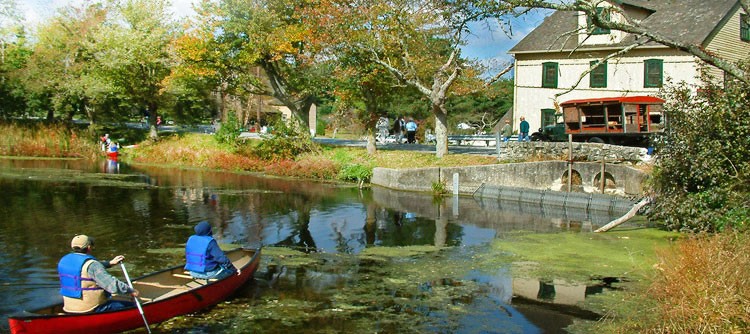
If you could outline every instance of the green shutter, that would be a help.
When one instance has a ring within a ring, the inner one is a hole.
[[[542,87],[547,88],[557,88],[558,84],[558,63],[554,62],[547,62],[543,64]]]
[[[649,59],[644,61],[644,88],[657,88],[662,87],[663,79],[663,60],[659,59]]]
[[[750,23],[748,23],[748,15],[746,14],[741,14],[740,17],[740,37],[742,41],[750,41]]]
[[[607,88],[607,62],[604,62],[596,68],[590,71],[589,75],[590,83],[591,88]],[[598,61],[590,61],[590,68],[594,67]]]

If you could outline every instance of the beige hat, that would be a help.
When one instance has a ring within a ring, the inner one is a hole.
[[[77,235],[72,239],[71,244],[71,248],[76,249],[76,248],[80,249],[84,249],[89,246],[93,246],[94,242],[93,238],[91,238],[85,235]]]

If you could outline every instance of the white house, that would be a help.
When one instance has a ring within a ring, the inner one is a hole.
[[[532,131],[555,122],[556,103],[574,99],[644,95],[655,95],[667,81],[677,82],[698,83],[700,69],[705,69],[717,79],[724,80],[724,74],[716,68],[709,66],[690,54],[652,42],[647,43],[609,60],[586,75],[581,77],[598,60],[634,44],[636,37],[623,32],[598,28],[586,30],[591,26],[584,12],[558,11],[546,18],[544,22],[513,47],[509,52],[515,59],[515,85],[513,115],[514,128],[518,129],[519,117],[524,116],[531,126]],[[602,11],[614,21],[622,21],[623,17],[618,11],[658,34],[684,42],[697,44],[725,59],[735,61],[750,58],[750,28],[743,19],[746,15],[737,0],[615,0],[601,3]],[[569,90],[575,86],[573,90],[561,96],[555,102],[555,94]],[[617,6],[619,10],[608,10],[613,6]]]

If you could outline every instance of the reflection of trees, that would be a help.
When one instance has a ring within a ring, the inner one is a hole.
[[[306,196],[280,196],[283,197],[287,197],[290,202],[290,208],[296,208],[296,219],[294,224],[297,235],[293,234],[275,245],[279,246],[293,246],[305,252],[317,251],[317,248],[315,242],[309,229],[311,206],[314,201],[309,201],[304,198]]]
[[[447,246],[460,245],[462,234],[461,227],[457,225],[444,223],[439,224],[432,220],[418,217],[412,220],[403,219],[404,212],[382,208],[377,213],[377,217],[378,221],[383,223],[378,224],[378,229],[376,233],[376,245],[382,246],[434,245]]]

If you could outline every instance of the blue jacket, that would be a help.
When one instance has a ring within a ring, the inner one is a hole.
[[[211,271],[216,269],[220,266],[226,268],[232,268],[232,262],[229,260],[213,238],[211,228],[208,222],[204,221],[196,225],[194,229],[196,233],[189,238],[186,245],[186,261],[185,270],[203,273]]]
[[[83,290],[101,290],[101,287],[92,287],[84,288],[82,285],[82,281],[93,281],[93,278],[85,278],[81,277],[82,269],[86,261],[92,260],[97,261],[92,255],[77,253],[71,253],[64,256],[58,263],[58,270],[61,286],[60,293],[64,296],[74,298],[82,298]]]

